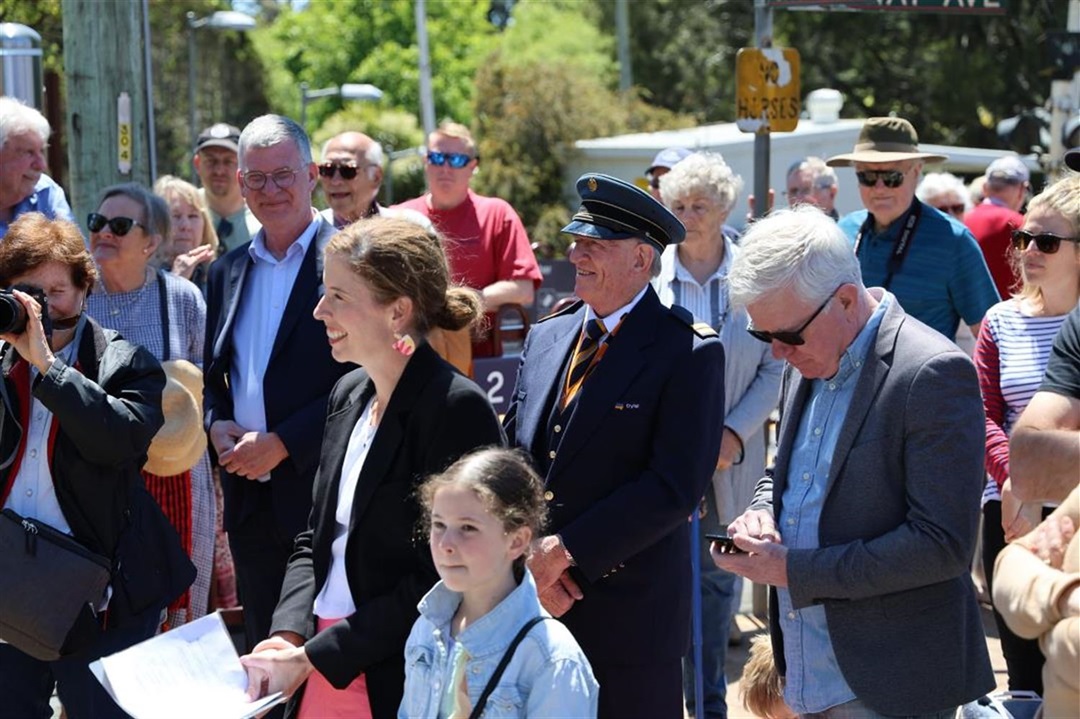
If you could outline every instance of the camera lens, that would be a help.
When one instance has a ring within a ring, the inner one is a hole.
[[[9,291],[2,291],[0,295],[0,333],[20,333],[25,330],[27,317],[24,307]]]

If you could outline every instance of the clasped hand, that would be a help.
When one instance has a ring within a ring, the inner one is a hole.
[[[554,617],[562,616],[572,607],[575,601],[581,600],[584,596],[579,586],[569,574],[570,558],[558,535],[548,535],[535,542],[528,564],[537,586],[539,598],[543,607]]]
[[[284,444],[276,433],[251,431],[230,420],[218,420],[211,425],[209,435],[218,457],[218,463],[224,469],[234,475],[253,480],[266,475],[288,457],[288,451]]]
[[[239,658],[246,671],[248,679],[247,697],[252,701],[274,693],[280,692],[288,698],[297,690],[314,670],[303,646],[297,646],[280,636],[273,636],[256,645],[252,653]]]

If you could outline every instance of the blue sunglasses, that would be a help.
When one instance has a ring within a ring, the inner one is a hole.
[[[460,153],[446,153],[433,151],[429,151],[427,155],[427,160],[431,165],[438,166],[442,166],[447,163],[454,169],[460,169],[465,167],[474,158],[466,154]]]

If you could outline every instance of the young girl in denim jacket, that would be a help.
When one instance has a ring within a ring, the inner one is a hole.
[[[524,564],[532,538],[539,535],[546,513],[542,482],[521,454],[505,449],[484,449],[462,458],[443,473],[429,478],[420,489],[421,500],[429,521],[430,550],[441,579],[418,604],[420,616],[413,627],[405,648],[406,682],[399,718],[468,719],[513,639],[527,622],[537,617],[546,617],[527,631],[483,707],[483,717],[596,717],[598,686],[586,657],[569,631],[541,607],[534,580]]]

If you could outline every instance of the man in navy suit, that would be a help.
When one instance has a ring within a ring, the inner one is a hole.
[[[770,630],[777,668],[785,680],[785,700],[794,713],[815,719],[881,719],[894,716],[945,719],[995,686],[970,573],[979,515],[979,500],[985,480],[983,410],[974,364],[954,343],[907,314],[888,290],[864,287],[859,264],[842,230],[818,209],[808,205],[775,212],[751,226],[727,275],[733,304],[747,307],[754,338],[771,343],[773,355],[788,362],[781,399],[782,418],[774,473],[760,480],[750,508],[728,527],[741,554],[712,552],[717,566],[771,587]]]
[[[321,294],[322,250],[335,229],[312,209],[311,197],[318,177],[307,136],[295,122],[282,116],[267,115],[254,119],[240,135],[238,176],[248,205],[263,226],[252,241],[232,250],[212,266],[208,283],[208,315],[205,393],[205,422],[220,468],[225,503],[224,520],[234,558],[248,649],[267,636],[295,536],[306,527],[330,388],[350,366],[333,361],[323,325],[311,316]]]
[[[576,269],[576,294],[582,301],[536,325],[526,340],[512,403],[505,420],[509,442],[530,452],[545,479],[550,513],[549,534],[536,541],[529,564],[545,607],[569,627],[587,655],[600,684],[600,717],[682,717],[681,660],[689,645],[691,591],[689,518],[708,487],[718,456],[723,423],[724,350],[711,327],[695,325],[686,310],[663,307],[648,282],[659,271],[662,248],[683,239],[685,231],[678,219],[650,196],[631,185],[605,175],[587,174],[577,181],[582,206],[564,231],[575,237],[568,256]]]

